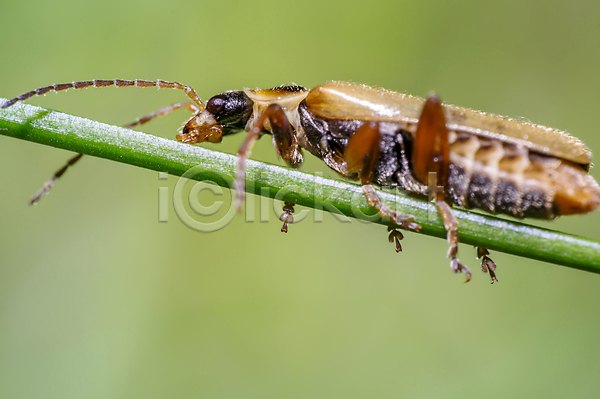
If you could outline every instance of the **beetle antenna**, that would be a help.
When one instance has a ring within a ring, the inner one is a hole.
[[[36,205],[39,200],[44,194],[48,193],[53,186],[57,179],[61,177],[66,171],[69,167],[73,165],[83,157],[83,154],[78,154],[69,160],[62,168],[58,170],[50,180],[45,183],[42,187],[30,200],[30,205]]]
[[[161,80],[152,81],[144,80],[124,80],[116,79],[114,80],[102,80],[82,81],[60,84],[56,84],[49,86],[39,88],[16,97],[3,103],[0,108],[5,109],[20,101],[26,100],[34,96],[44,95],[51,91],[63,91],[71,88],[76,89],[81,89],[93,86],[97,88],[113,86],[120,87],[126,87],[133,86],[141,88],[153,87],[162,88],[170,88],[182,90],[203,110],[205,105],[192,87],[176,82],[169,82]]]
[[[192,87],[176,82],[169,82],[161,80],[152,81],[142,80],[124,80],[116,79],[114,80],[102,80],[82,81],[60,84],[56,84],[39,88],[23,94],[5,102],[0,106],[1,110],[7,108],[20,101],[24,101],[32,97],[37,96],[44,95],[51,91],[59,92],[67,90],[71,88],[76,89],[81,89],[93,86],[97,88],[113,86],[120,87],[126,87],[133,86],[143,88],[150,87],[179,89],[184,91],[192,101],[174,104],[169,107],[162,108],[152,114],[139,118],[134,122],[125,126],[129,128],[139,124],[143,124],[155,118],[166,115],[176,110],[183,108],[187,109],[193,112],[198,112],[205,108],[205,105]],[[68,168],[80,160],[83,154],[78,154],[67,162],[62,168],[58,170],[52,178],[44,184],[40,190],[30,199],[30,204],[35,205],[44,194],[48,193],[58,178],[62,176]]]

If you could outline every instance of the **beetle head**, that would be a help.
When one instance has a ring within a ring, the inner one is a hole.
[[[177,136],[177,139],[185,143],[220,142],[223,136],[243,130],[252,113],[253,103],[246,95],[243,91],[229,91],[213,97],[208,101],[205,108],[201,110],[195,115],[187,121],[183,128],[182,134]]]

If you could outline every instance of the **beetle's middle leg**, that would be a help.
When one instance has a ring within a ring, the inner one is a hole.
[[[416,231],[420,230],[421,226],[413,222],[414,218],[412,215],[403,215],[399,212],[390,208],[381,202],[374,188],[371,183],[373,174],[378,156],[381,137],[378,122],[367,122],[357,129],[350,139],[346,148],[344,156],[349,172],[359,172],[359,175],[364,193],[370,206],[374,206],[381,215],[388,218],[398,226],[405,230],[412,230]],[[391,240],[396,240],[397,253],[402,249],[398,241],[403,237],[401,234],[394,234],[395,228],[390,235]]]

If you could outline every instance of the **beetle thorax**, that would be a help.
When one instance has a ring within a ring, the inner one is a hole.
[[[291,125],[299,135],[303,133],[300,127],[300,119],[298,111],[298,107],[307,95],[308,91],[287,92],[282,90],[273,89],[265,90],[259,90],[245,89],[244,92],[253,102],[253,113],[246,126],[246,131],[253,125],[254,119],[263,113],[271,104],[276,103],[283,109]],[[264,122],[266,130],[271,131],[271,127],[268,120]]]

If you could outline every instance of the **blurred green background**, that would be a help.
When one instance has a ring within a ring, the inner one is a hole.
[[[396,255],[383,227],[358,222],[342,223],[326,214],[322,223],[312,223],[312,216],[281,235],[279,221],[271,214],[269,223],[245,223],[242,215],[217,233],[201,234],[185,227],[170,208],[169,223],[157,223],[158,187],[173,187],[177,179],[159,180],[157,173],[91,157],[85,158],[33,209],[27,200],[71,154],[64,151],[0,136],[1,198],[0,229],[0,398],[130,398],[197,397],[209,398],[406,397],[417,398],[594,397],[600,391],[600,315],[595,304],[600,302],[600,276],[494,252],[500,283],[490,286],[487,276],[478,272],[473,248],[461,245],[460,256],[476,272],[470,284],[449,271],[444,240],[406,233],[404,253]],[[328,80],[348,80],[424,96],[434,89],[446,102],[530,120],[570,131],[599,154],[600,6],[596,0],[550,1],[373,1],[367,2],[183,1],[161,2],[108,0],[101,3],[32,1],[0,3],[0,97],[11,97],[40,86],[77,80],[124,78],[176,80],[193,86],[205,99],[221,91],[294,82],[310,87]],[[48,95],[31,103],[115,124],[129,123],[136,117],[185,98],[181,92],[109,88]],[[600,240],[600,212],[538,224]],[[143,131],[173,139],[185,116],[183,111],[146,126]],[[259,141],[252,155],[256,159],[279,164],[269,140]],[[210,147],[234,154],[243,139],[240,134]],[[310,155],[303,170],[335,175]],[[590,173],[600,180],[598,168]]]

